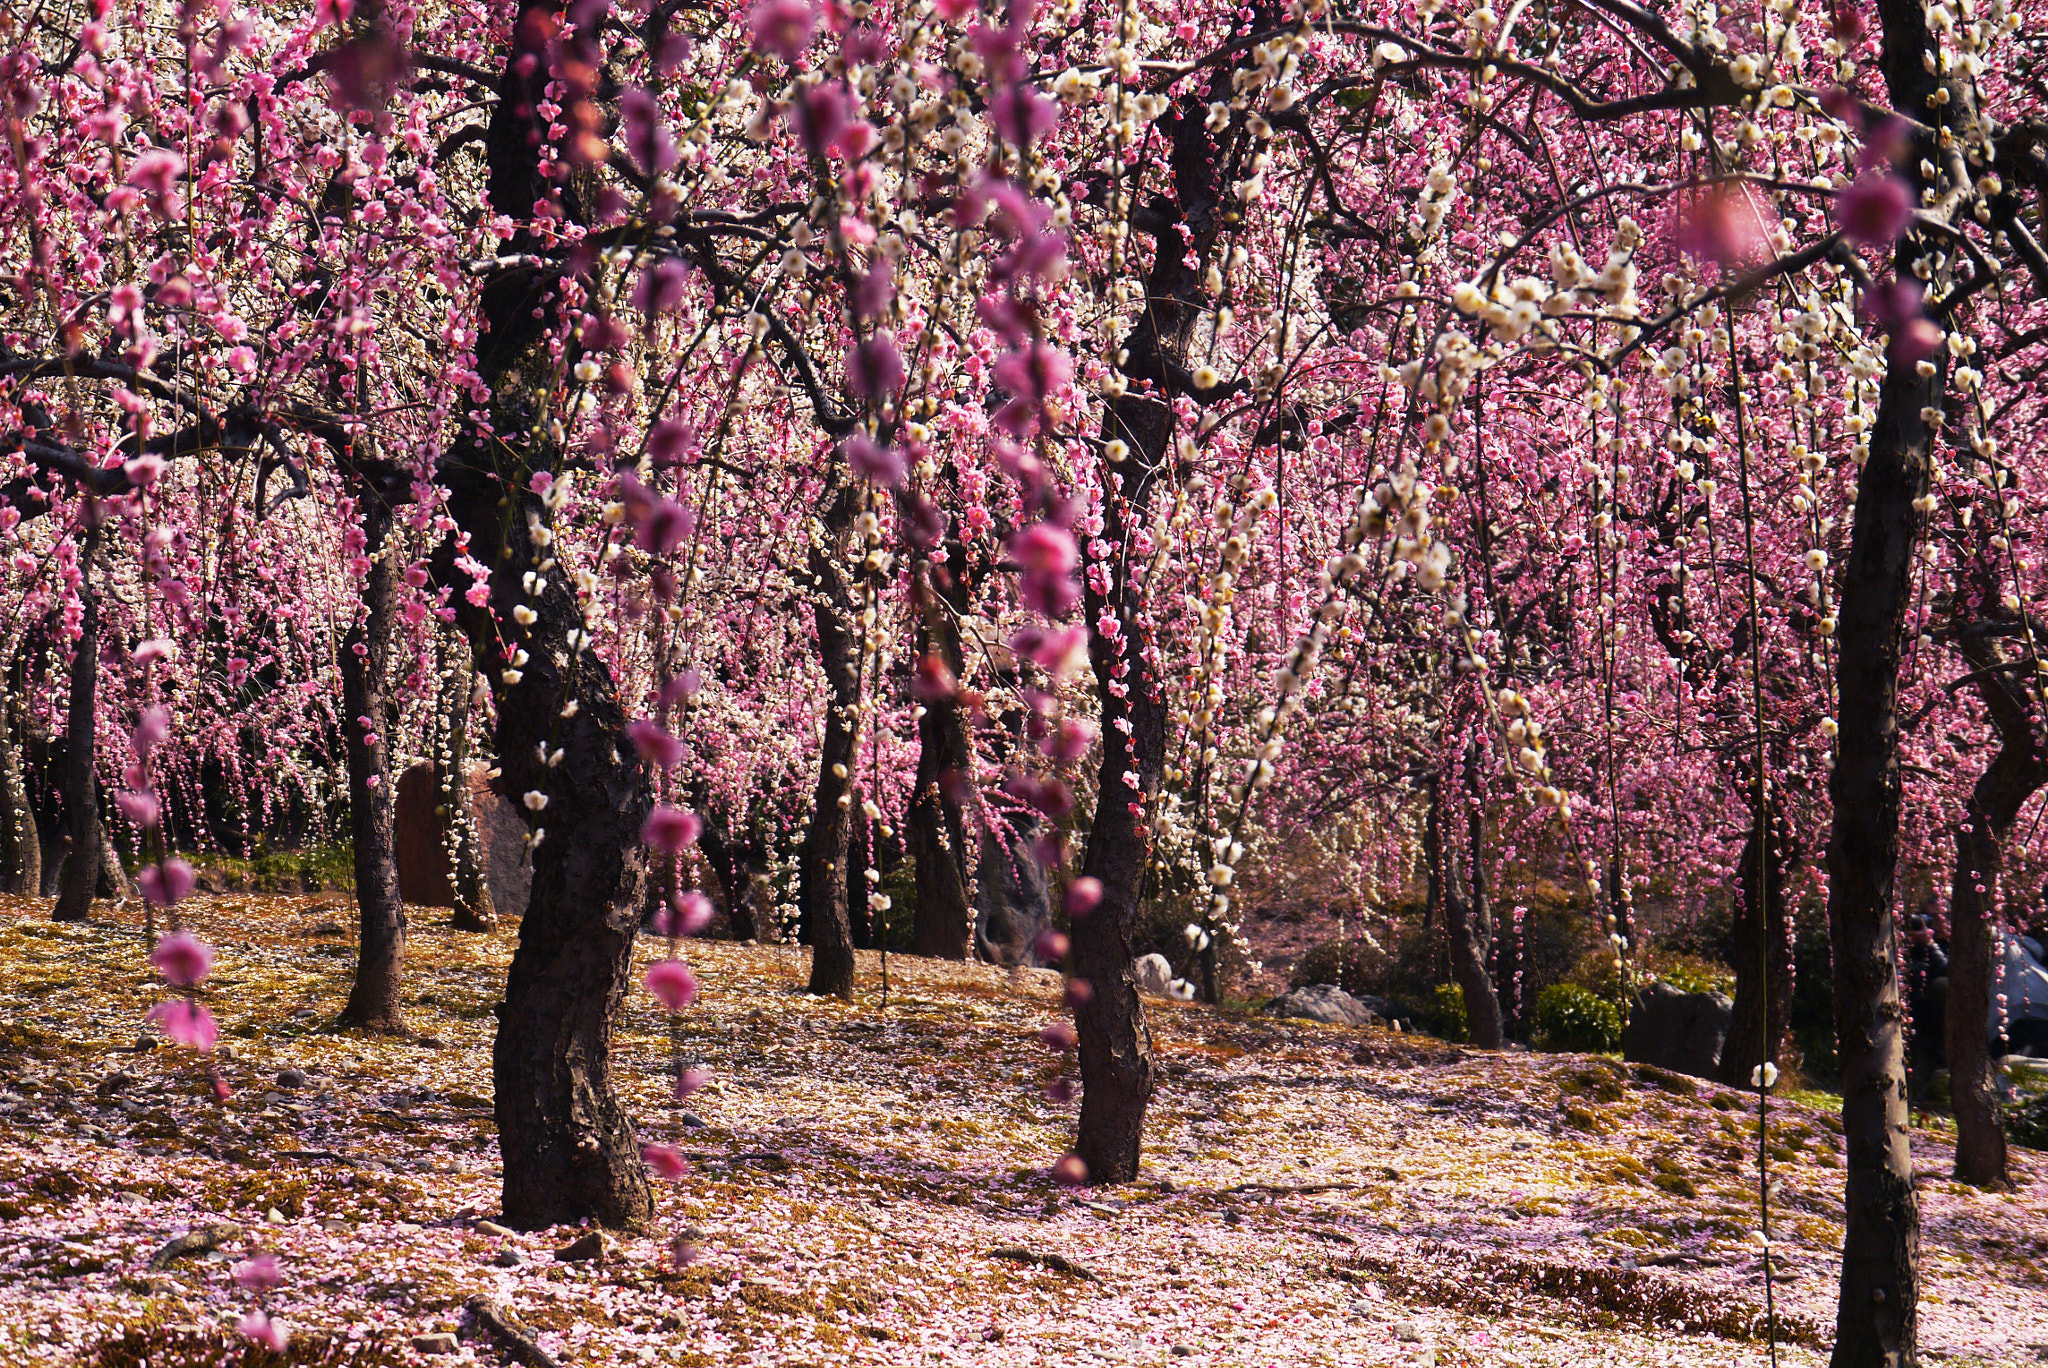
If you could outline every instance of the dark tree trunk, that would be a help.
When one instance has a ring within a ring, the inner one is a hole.
[[[96,691],[99,651],[99,600],[92,578],[100,534],[97,527],[88,529],[79,548],[81,612],[80,631],[71,668],[62,776],[65,801],[65,839],[67,844],[53,921],[82,922],[88,919],[102,864],[103,832],[99,814],[96,766]]]
[[[1785,823],[1776,801],[1768,797],[1759,803],[1753,784],[1750,790],[1751,825],[1742,854],[1738,908],[1731,935],[1736,984],[1731,1019],[1720,1062],[1719,1081],[1732,1087],[1749,1088],[1753,1071],[1763,1063],[1781,1060],[1788,1035],[1793,976],[1788,937],[1786,886],[1796,860],[1786,838]]]
[[[750,846],[727,833],[721,820],[708,810],[704,797],[699,797],[697,806],[704,819],[703,832],[699,840],[699,847],[712,874],[719,882],[729,923],[735,940],[752,941],[760,938],[760,918],[755,901],[754,872]]]
[[[103,814],[100,821],[100,860],[95,886],[95,896],[100,899],[123,900],[131,896],[133,885],[122,862],[118,845],[108,829]]]
[[[2002,745],[1975,785],[1958,834],[1950,908],[1951,945],[1944,1031],[1957,1135],[1954,1175],[1958,1180],[1984,1186],[2010,1184],[2006,1136],[1991,1074],[1988,1036],[1997,941],[1993,928],[2003,851],[2022,808],[2048,781],[2048,755],[2044,755],[2027,691],[2009,671],[1993,636],[1965,625],[1958,632],[1963,654],[1978,675],[1977,690]],[[1978,584],[1980,600],[1996,604],[1998,577],[1994,570]]]
[[[350,826],[359,928],[358,961],[350,996],[340,1018],[342,1024],[390,1034],[408,1033],[401,999],[407,920],[401,897],[395,847],[396,778],[386,764],[397,713],[388,695],[398,617],[401,571],[398,549],[385,546],[395,524],[391,505],[379,491],[360,489],[357,511],[371,565],[363,593],[363,619],[349,630],[339,655],[343,694],[343,730],[350,785]]]
[[[1429,902],[1442,919],[1451,974],[1460,988],[1467,1012],[1468,1037],[1473,1046],[1498,1050],[1503,1044],[1503,1022],[1498,996],[1487,965],[1491,928],[1485,881],[1480,861],[1484,838],[1484,808],[1475,803],[1459,823],[1442,778],[1431,783],[1431,803],[1425,825],[1425,856],[1429,870]],[[1467,748],[1464,762],[1469,781],[1476,781],[1480,754],[1476,745]]]
[[[1103,885],[1101,905],[1072,926],[1071,973],[1093,992],[1075,1011],[1084,1091],[1075,1150],[1093,1183],[1125,1183],[1137,1177],[1144,1115],[1155,1081],[1149,1034],[1131,965],[1131,942],[1150,858],[1149,812],[1163,775],[1167,728],[1167,705],[1144,655],[1153,645],[1153,610],[1130,539],[1149,524],[1152,499],[1162,474],[1170,470],[1175,421],[1171,399],[1182,387],[1191,327],[1205,305],[1196,267],[1215,247],[1222,224],[1220,203],[1238,167],[1204,124],[1209,101],[1227,97],[1231,69],[1219,66],[1204,91],[1188,90],[1159,125],[1168,137],[1173,200],[1159,202],[1164,220],[1153,227],[1157,245],[1145,281],[1145,308],[1121,349],[1117,365],[1132,387],[1107,405],[1103,437],[1127,444],[1127,458],[1106,468],[1102,539],[1114,550],[1103,562],[1085,559],[1081,571],[1085,620],[1099,625],[1106,614],[1121,625],[1117,640],[1091,630],[1090,656],[1097,687],[1102,758],[1083,871]],[[1255,28],[1270,8],[1262,5],[1246,22]]]
[[[1840,726],[1830,788],[1832,803],[1828,898],[1846,1157],[1844,1247],[1832,1368],[1904,1368],[1916,1358],[1919,1223],[1908,1132],[1908,1102],[1893,900],[1902,786],[1897,705],[1902,648],[1923,524],[1912,504],[1928,490],[1933,433],[1923,415],[1945,393],[1946,347],[1936,349],[1932,375],[1923,378],[1913,360],[1893,356],[1886,365],[1868,459],[1858,478],[1851,547],[1841,578],[1837,629]],[[1882,64],[1892,105],[1920,117],[1941,117],[1929,100],[1937,81],[1921,67],[1931,36],[1919,0],[1880,0]],[[1898,280],[1912,281],[1927,247],[1911,232],[1895,246],[1893,266]],[[1916,199],[1922,190],[1916,149],[1898,160]]]
[[[498,273],[485,284],[477,370],[490,391],[489,434],[465,426],[439,472],[450,490],[449,510],[476,557],[491,569],[488,606],[469,605],[451,546],[443,549],[441,572],[495,694],[501,787],[537,831],[532,888],[502,1003],[493,1057],[496,1116],[504,1167],[503,1214],[508,1225],[531,1229],[590,1218],[610,1227],[640,1226],[653,1216],[652,1194],[634,1130],[612,1086],[609,1061],[615,1021],[631,979],[632,951],[646,879],[640,832],[652,803],[650,778],[624,739],[626,715],[610,672],[596,655],[569,643],[582,618],[565,576],[535,539],[550,515],[528,484],[534,471],[553,469],[560,455],[545,437],[547,402],[558,377],[546,340],[560,286],[550,273],[522,267]],[[552,6],[528,2],[507,60],[486,142],[493,207],[520,222],[528,216],[541,180],[536,156],[545,134],[536,109],[549,74],[546,45]],[[523,602],[538,616],[522,629],[512,610]],[[563,752],[557,765],[543,761],[541,746]],[[521,579],[531,570],[541,583],[528,594]]]
[[[0,673],[0,686],[6,690],[0,698],[0,892],[33,896],[40,892],[42,875],[40,831],[26,787],[20,744],[25,722],[11,665]]]
[[[848,903],[848,868],[853,818],[852,773],[857,763],[861,661],[858,642],[852,631],[852,601],[841,566],[836,563],[852,519],[853,492],[843,488],[834,495],[826,520],[827,539],[810,551],[810,568],[817,599],[814,613],[821,662],[831,691],[811,819],[799,855],[799,901],[801,921],[809,936],[813,954],[809,992],[853,1000],[855,957]]]
[[[976,913],[969,898],[967,821],[957,796],[975,782],[973,745],[962,707],[952,693],[921,699],[923,713],[918,722],[920,750],[914,790],[906,822],[906,835],[915,867],[916,901],[913,950],[919,955],[965,961],[971,948]],[[964,662],[955,614],[958,605],[942,598],[933,566],[921,565],[918,587],[922,608],[919,648],[921,657],[934,659],[957,680]]]
[[[441,721],[446,733],[445,753],[439,757],[450,844],[450,864],[454,906],[450,925],[458,931],[485,933],[496,930],[497,916],[489,885],[487,862],[476,817],[469,773],[472,700],[477,683],[472,658],[466,641],[451,632],[441,640],[443,716]]]

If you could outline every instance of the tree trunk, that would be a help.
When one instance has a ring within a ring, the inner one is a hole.
[[[359,490],[357,510],[371,565],[363,593],[363,619],[349,630],[339,655],[343,694],[342,724],[350,784],[350,824],[359,929],[358,961],[349,1000],[340,1017],[342,1024],[388,1034],[408,1034],[401,997],[407,921],[401,896],[395,849],[396,780],[387,763],[397,713],[388,696],[400,591],[401,556],[386,543],[395,525],[391,505],[380,492],[366,488]]]
[[[1975,785],[1958,835],[1950,908],[1951,943],[1944,1031],[1957,1135],[1954,1177],[1981,1186],[2010,1184],[2006,1138],[1990,1067],[1988,1034],[1998,939],[1993,930],[2003,852],[2022,808],[2048,781],[2048,759],[2040,744],[2028,690],[2001,667],[2008,663],[1991,635],[1964,626],[1959,633],[1963,654],[1980,677],[1977,690],[2001,742],[1999,751]],[[1979,599],[1996,604],[1998,577],[1994,570],[1979,582]]]
[[[450,848],[451,885],[455,904],[450,921],[453,929],[484,934],[496,930],[497,916],[490,890],[486,857],[476,819],[468,772],[474,691],[478,685],[468,645],[457,634],[445,634],[440,643],[443,668],[443,722],[448,740],[440,762]]]
[[[845,487],[835,493],[825,521],[827,536],[810,550],[810,568],[817,599],[814,612],[821,661],[830,691],[825,737],[821,747],[812,818],[798,858],[800,918],[810,937],[813,953],[809,992],[852,1001],[855,965],[852,926],[848,906],[848,866],[852,832],[853,772],[858,760],[861,661],[858,641],[851,629],[853,605],[841,565],[835,563],[852,522],[853,492]]]
[[[0,732],[0,892],[32,896],[39,894],[42,879],[40,833],[26,787],[19,742],[25,723],[10,661],[0,672]]]
[[[100,899],[113,900],[124,900],[132,895],[134,887],[122,862],[118,846],[102,815],[100,819],[100,859],[95,885],[95,896]]]
[[[761,920],[755,904],[756,891],[749,844],[727,834],[722,821],[707,808],[707,785],[697,799],[697,808],[705,822],[698,844],[707,866],[720,885],[733,938],[739,941],[754,941],[760,939]]]
[[[82,923],[88,919],[102,863],[103,831],[99,816],[96,765],[96,689],[100,648],[98,596],[93,584],[94,562],[100,537],[99,528],[89,527],[79,547],[81,612],[80,631],[71,667],[62,776],[65,801],[65,834],[67,845],[53,921]]]
[[[1846,1157],[1844,1247],[1832,1368],[1905,1368],[1916,1359],[1919,1223],[1908,1132],[1908,1103],[1893,901],[1902,792],[1897,705],[1902,648],[1923,524],[1912,504],[1928,490],[1933,434],[1922,412],[1941,403],[1949,355],[1943,346],[1932,355],[1932,375],[1922,377],[1912,359],[1888,357],[1867,461],[1859,475],[1849,558],[1841,575],[1837,633],[1840,727],[1830,789],[1832,804],[1828,898]],[[1920,0],[1879,0],[1883,68],[1893,108],[1941,119],[1930,99],[1937,80],[1921,66],[1931,37]],[[1897,280],[1912,281],[1927,249],[1916,232],[1900,237],[1892,260]],[[1923,188],[1915,151],[1898,159],[1916,201]]]
[[[508,979],[493,1054],[496,1116],[504,1168],[503,1217],[510,1226],[532,1229],[589,1218],[611,1227],[643,1226],[654,1213],[651,1191],[632,1125],[613,1089],[609,1065],[614,1023],[627,989],[646,876],[640,833],[652,803],[651,779],[623,735],[627,718],[611,674],[598,656],[569,642],[582,617],[568,581],[534,540],[551,515],[529,486],[532,474],[558,464],[544,417],[558,374],[548,343],[560,286],[548,271],[514,266],[485,284],[477,372],[490,391],[489,432],[465,425],[439,473],[450,491],[449,512],[490,574],[487,607],[469,604],[452,545],[443,548],[441,571],[495,693],[501,786],[535,829],[532,890]],[[493,208],[520,223],[529,216],[541,180],[537,157],[546,132],[537,110],[547,79],[551,4],[523,3],[486,140]],[[522,629],[512,610],[523,602],[538,616]],[[544,762],[541,745],[563,752],[558,765]],[[526,593],[521,577],[537,577],[538,591]]]
[[[915,864],[916,898],[913,950],[919,955],[965,961],[971,946],[976,914],[969,897],[967,821],[956,795],[975,781],[972,742],[963,710],[951,691],[921,699],[923,712],[918,722],[920,750],[914,790],[906,822],[906,835]],[[919,645],[921,658],[934,659],[956,680],[965,664],[952,605],[942,599],[933,581],[935,571],[928,563],[922,567],[917,591],[924,606]]]
[[[1499,999],[1486,963],[1491,936],[1484,878],[1479,862],[1484,840],[1484,807],[1475,804],[1468,813],[1463,832],[1458,832],[1441,777],[1431,783],[1431,804],[1425,823],[1425,855],[1429,868],[1429,897],[1442,918],[1451,973],[1461,990],[1467,1014],[1468,1040],[1479,1048],[1500,1049],[1503,1043],[1503,1026]],[[1475,744],[1466,748],[1465,767],[1473,780],[1481,757]],[[1454,831],[1465,838],[1462,842],[1448,839]]]
[[[1740,900],[1731,935],[1736,984],[1731,1019],[1720,1062],[1719,1081],[1731,1087],[1749,1088],[1753,1071],[1763,1063],[1781,1060],[1790,1027],[1789,1015],[1793,982],[1787,931],[1786,883],[1794,862],[1787,843],[1784,820],[1775,801],[1767,796],[1760,804],[1751,785],[1751,827],[1741,856]]]

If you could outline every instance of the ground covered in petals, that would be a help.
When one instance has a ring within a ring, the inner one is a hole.
[[[90,928],[50,926],[43,902],[0,901],[0,1362],[111,1365],[226,1363],[499,1363],[503,1350],[463,1310],[479,1294],[511,1308],[558,1363],[1400,1365],[1761,1364],[1765,1307],[1756,1233],[1754,1100],[1693,1080],[1586,1056],[1489,1055],[1404,1037],[1154,1003],[1150,1020],[1162,1070],[1142,1181],[1125,1189],[1067,1192],[1046,1177],[1072,1129],[1072,1109],[1045,1099],[1059,1063],[1036,1040],[1058,1008],[1054,976],[891,958],[885,1007],[880,962],[863,955],[858,1006],[806,997],[801,951],[704,942],[689,947],[705,990],[674,1036],[637,991],[618,1040],[617,1068],[648,1139],[678,1145],[694,1172],[661,1186],[661,1228],[612,1242],[598,1259],[557,1258],[583,1232],[499,1230],[490,1088],[492,1013],[512,941],[456,934],[420,913],[407,1003],[420,1039],[394,1042],[333,1031],[353,960],[347,903],[334,898],[224,897],[190,903],[196,930],[220,949],[206,1000],[223,1024],[225,1103],[196,1056],[149,1040],[139,1024],[157,989],[143,958],[138,909],[100,905]],[[1914,1135],[1925,1221],[1923,1351],[1956,1365],[2030,1362],[2048,1346],[2048,1161],[2019,1150],[2019,1190],[1989,1194],[1950,1183],[1942,1133]],[[1780,1362],[1823,1362],[1840,1234],[1840,1128],[1824,1097],[1774,1103]],[[286,1355],[245,1358],[232,1326],[253,1304],[229,1268],[258,1249],[276,1253],[286,1274],[269,1307],[294,1333]],[[682,1105],[667,1086],[677,1046],[714,1081]],[[168,1241],[196,1230],[217,1248],[159,1259]],[[698,1256],[679,1267],[669,1249],[687,1231]]]

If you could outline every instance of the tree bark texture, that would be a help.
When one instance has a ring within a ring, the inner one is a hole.
[[[1949,985],[1944,1024],[1953,1109],[1957,1125],[1954,1177],[1980,1186],[2007,1185],[2011,1179],[2004,1126],[1991,1073],[1988,1032],[1999,937],[1993,932],[2003,853],[2022,808],[2048,781],[2048,765],[2025,685],[2009,671],[1988,624],[1972,623],[1958,629],[1961,652],[1978,676],[1977,691],[2000,741],[1999,751],[1974,786],[1956,841],[1956,860],[1950,903]],[[1997,577],[1992,573],[1978,586],[1980,601],[1996,604]]]
[[[62,778],[65,801],[65,836],[67,844],[53,920],[60,922],[86,922],[100,876],[104,835],[99,815],[96,764],[96,691],[100,646],[98,594],[93,582],[100,532],[95,526],[86,532],[79,550],[81,611],[80,630],[71,666]]]
[[[653,1215],[652,1195],[633,1127],[613,1088],[609,1066],[614,1024],[631,979],[632,952],[646,879],[640,832],[652,804],[650,777],[624,739],[625,709],[603,661],[569,640],[581,627],[581,613],[561,569],[541,571],[549,512],[530,490],[530,477],[560,458],[547,434],[547,403],[557,378],[545,335],[557,311],[555,274],[522,266],[500,272],[485,284],[477,370],[490,391],[488,432],[466,425],[441,468],[452,516],[490,576],[486,606],[470,604],[450,546],[439,565],[495,696],[501,787],[537,831],[531,893],[498,1016],[493,1065],[506,1223],[526,1230],[589,1218],[611,1227],[643,1226]],[[551,5],[523,4],[485,143],[493,207],[520,222],[528,216],[543,181],[536,160],[546,132],[537,111],[547,78]],[[538,616],[522,629],[511,610],[523,602]],[[531,570],[539,579],[530,595],[521,578]]]
[[[852,1001],[855,964],[848,882],[854,799],[852,774],[858,762],[861,655],[854,629],[854,604],[839,553],[853,521],[853,490],[843,487],[834,493],[825,522],[827,539],[810,550],[810,569],[816,597],[814,613],[821,662],[830,692],[811,822],[799,852],[799,913],[813,948],[809,992]]]
[[[1781,1060],[1789,1033],[1793,974],[1788,932],[1786,885],[1795,863],[1779,804],[1767,795],[1760,803],[1753,782],[1750,788],[1751,823],[1742,855],[1738,906],[1731,935],[1736,984],[1730,1024],[1719,1065],[1719,1081],[1731,1087],[1749,1088],[1753,1071],[1764,1062]]]
[[[1429,896],[1435,911],[1441,915],[1451,973],[1460,988],[1466,1009],[1469,1043],[1484,1049],[1501,1049],[1504,1037],[1500,1003],[1487,963],[1491,937],[1490,915],[1481,860],[1484,838],[1484,805],[1458,803],[1448,794],[1451,787],[1441,776],[1432,782],[1431,806],[1425,821],[1425,855],[1429,869]],[[1476,780],[1481,756],[1476,746],[1467,746],[1463,763],[1469,780]]]
[[[0,892],[33,896],[39,893],[42,879],[40,832],[26,786],[20,741],[25,728],[11,660],[0,672],[0,756]]]
[[[959,797],[975,781],[973,743],[963,708],[951,691],[924,697],[918,725],[920,748],[914,791],[906,821],[906,833],[915,865],[916,897],[913,949],[919,955],[964,961],[971,950],[976,913],[969,897],[968,822]],[[954,680],[962,673],[964,660],[955,613],[957,606],[943,597],[931,565],[920,566],[919,594],[921,601],[920,656],[937,661]]]
[[[358,960],[350,997],[340,1017],[343,1024],[394,1035],[408,1032],[401,995],[408,922],[401,896],[395,845],[396,778],[386,760],[397,714],[389,695],[402,575],[398,548],[386,545],[395,527],[392,507],[380,491],[364,488],[358,490],[357,513],[371,563],[364,589],[361,620],[348,631],[338,658],[342,677],[344,745],[350,780],[350,827],[359,928]]]
[[[1902,650],[1923,523],[1912,504],[1928,490],[1933,433],[1923,415],[1946,392],[1947,348],[1936,348],[1932,375],[1922,377],[1912,359],[1888,358],[1866,463],[1859,475],[1850,550],[1839,584],[1838,630],[1839,732],[1830,788],[1832,803],[1828,898],[1846,1157],[1844,1249],[1832,1368],[1905,1368],[1916,1358],[1919,1223],[1908,1132],[1908,1101],[1894,906],[1902,784],[1897,707]],[[1893,106],[1922,118],[1941,116],[1929,101],[1937,82],[1921,65],[1932,38],[1919,0],[1879,0],[1883,69]],[[1910,232],[1893,249],[1896,278],[1913,281],[1927,245]],[[1915,150],[1898,160],[1917,199],[1922,189]]]
[[[1238,169],[1204,125],[1209,100],[1227,96],[1231,72],[1221,66],[1203,92],[1188,91],[1159,125],[1168,138],[1172,199],[1157,201],[1156,248],[1145,282],[1144,311],[1125,340],[1118,364],[1131,389],[1107,404],[1103,436],[1127,445],[1127,458],[1107,467],[1102,538],[1113,551],[1107,560],[1083,560],[1083,609],[1091,625],[1090,656],[1097,687],[1102,759],[1082,872],[1102,883],[1102,902],[1071,929],[1071,972],[1093,991],[1074,1011],[1084,1089],[1075,1150],[1093,1183],[1128,1183],[1138,1174],[1144,1116],[1155,1081],[1148,1030],[1131,963],[1131,943],[1150,859],[1149,811],[1163,776],[1167,728],[1166,705],[1145,654],[1154,647],[1143,567],[1130,548],[1134,536],[1149,525],[1154,492],[1171,467],[1175,422],[1170,397],[1191,385],[1184,365],[1193,322],[1205,305],[1195,263],[1206,261],[1223,227],[1221,201]],[[1116,621],[1119,635],[1109,638],[1098,624]]]
[[[451,881],[455,903],[450,924],[456,930],[483,933],[496,929],[497,915],[490,891],[487,862],[476,817],[469,775],[473,702],[477,682],[468,644],[457,634],[448,634],[441,640],[443,715],[440,723],[446,730],[446,755],[441,758],[441,777],[450,845]]]

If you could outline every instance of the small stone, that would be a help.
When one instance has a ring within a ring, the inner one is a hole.
[[[297,1069],[286,1069],[279,1072],[275,1080],[278,1088],[292,1090],[304,1087],[308,1083],[307,1074]]]
[[[489,1220],[478,1220],[474,1227],[477,1233],[494,1238],[503,1238],[512,1236],[515,1232],[501,1225]]]
[[[1243,1220],[1242,1214],[1235,1210],[1232,1210],[1225,1213],[1223,1219],[1225,1224],[1233,1226],[1237,1226],[1242,1224]]]
[[[709,1123],[693,1112],[683,1111],[678,1115],[677,1119],[681,1125],[687,1128],[708,1128]]]
[[[282,1224],[287,1220],[286,1216],[277,1208],[273,1206],[266,1213],[266,1221],[273,1224]]]
[[[607,1253],[608,1243],[605,1234],[601,1231],[593,1230],[560,1250],[554,1251],[557,1261],[568,1262],[601,1261]]]
[[[499,1250],[493,1257],[491,1261],[496,1267],[511,1268],[522,1266],[525,1262],[524,1258],[516,1248],[506,1247]]]
[[[1170,1351],[1174,1357],[1188,1357],[1192,1355],[1193,1351],[1187,1346],[1180,1344],[1173,1344]]]
[[[273,1104],[284,1100],[284,1094],[275,1090],[267,1090],[261,1095],[261,1099],[264,1103]]]
[[[149,1052],[157,1048],[160,1043],[160,1038],[150,1033],[142,1033],[137,1036],[132,1048],[137,1053]]]
[[[1413,1321],[1401,1321],[1395,1323],[1392,1328],[1396,1338],[1404,1342],[1420,1342],[1422,1336],[1419,1328]]]
[[[459,1343],[455,1334],[444,1332],[413,1335],[410,1342],[413,1349],[421,1353],[431,1355],[455,1354],[459,1348]]]

